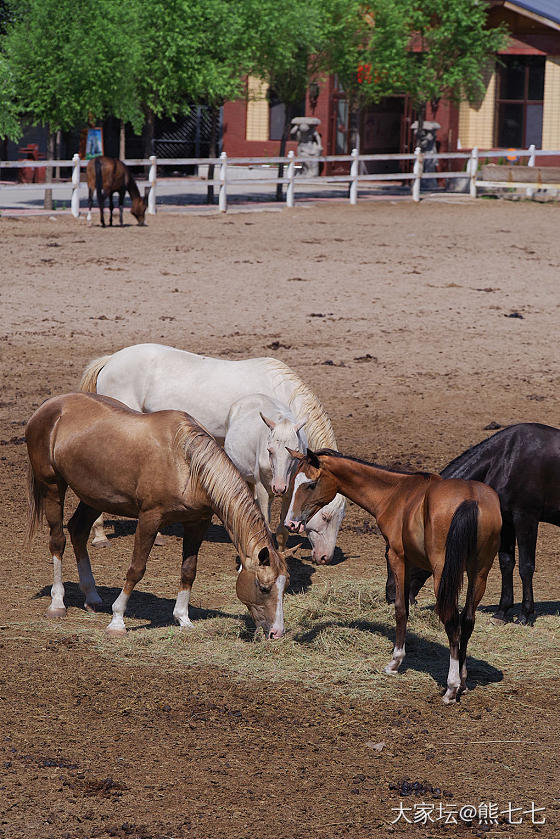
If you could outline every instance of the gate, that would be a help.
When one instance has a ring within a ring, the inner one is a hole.
[[[159,159],[174,158],[204,158],[210,156],[212,112],[209,106],[197,106],[192,108],[188,114],[175,119],[167,118],[156,118],[153,146],[153,152]],[[218,156],[221,150],[222,109],[220,109],[218,125],[218,136],[216,142]]]

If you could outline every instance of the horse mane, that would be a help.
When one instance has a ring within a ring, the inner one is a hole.
[[[367,461],[356,457],[345,455],[336,450],[333,450],[329,448],[323,448],[313,452],[318,456],[325,455],[347,460],[380,469],[387,472],[402,475],[420,476],[428,479],[434,477],[435,473],[420,471],[412,471],[390,467]]]
[[[245,482],[221,447],[219,447],[212,436],[194,421],[185,419],[180,423],[175,436],[175,444],[189,464],[191,481],[198,483],[210,500],[217,514],[223,521],[236,547],[246,556],[250,556],[257,547],[264,546],[272,548],[271,557],[277,556],[263,518]]]
[[[282,381],[288,381],[295,386],[287,403],[295,414],[294,401],[299,400],[299,413],[303,412],[309,418],[305,427],[310,448],[326,446],[337,447],[336,439],[331,421],[320,401],[297,374],[282,361],[274,359],[267,359],[267,365],[269,370],[280,377]]]

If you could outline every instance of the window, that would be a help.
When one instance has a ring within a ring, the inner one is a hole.
[[[543,102],[544,94],[545,59],[533,56],[503,56],[503,66],[498,69],[498,94],[496,102],[497,112],[497,146],[507,148],[513,147],[526,148],[533,143],[538,148],[542,147]]]

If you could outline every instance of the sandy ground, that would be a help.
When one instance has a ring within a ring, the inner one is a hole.
[[[1,284],[0,689],[0,837],[46,839],[100,837],[268,837],[505,836],[553,836],[560,832],[558,721],[560,599],[558,530],[541,525],[535,579],[536,627],[495,626],[483,609],[472,642],[474,688],[456,708],[444,708],[440,700],[446,665],[445,633],[418,618],[405,672],[391,680],[372,668],[371,689],[353,690],[352,678],[331,679],[336,651],[322,653],[328,678],[306,666],[305,643],[295,664],[288,652],[258,652],[236,629],[243,621],[234,596],[234,552],[217,526],[203,549],[193,600],[198,610],[197,631],[217,627],[201,648],[170,629],[180,550],[175,534],[152,557],[131,609],[129,638],[120,646],[103,638],[111,603],[123,582],[132,543],[132,525],[115,521],[110,548],[91,553],[105,612],[89,617],[84,614],[71,553],[64,564],[69,617],[59,622],[45,619],[51,575],[44,531],[24,554],[26,456],[22,438],[25,420],[47,396],[75,389],[86,361],[133,343],[151,340],[229,359],[271,354],[292,366],[320,397],[332,417],[341,451],[387,464],[438,470],[464,449],[487,436],[486,424],[538,421],[557,426],[560,235],[557,205],[460,200],[337,206],[206,217],[160,215],[143,228],[103,229],[67,218],[0,219],[2,250]],[[336,566],[311,568],[305,550],[294,571],[305,591],[286,600],[304,604],[315,592],[348,584],[383,589],[384,563],[381,540],[364,525],[367,515],[351,504],[340,537]],[[497,825],[392,822],[401,800],[412,820],[421,801],[448,808],[491,801],[524,809],[523,824],[510,827],[501,815]],[[366,649],[387,659],[391,630],[355,629]],[[500,594],[497,562],[483,604],[492,608]],[[545,808],[545,826],[531,825],[530,804]],[[297,628],[298,611],[287,602],[287,616]],[[409,796],[404,780],[421,785]],[[224,626],[236,639],[220,637]],[[423,642],[425,630],[438,641]]]

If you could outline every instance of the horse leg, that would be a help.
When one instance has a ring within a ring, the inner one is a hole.
[[[517,622],[524,625],[532,625],[535,619],[534,608],[533,583],[533,576],[535,568],[535,555],[539,521],[536,514],[529,514],[516,511],[513,515],[518,548],[519,573],[522,581],[523,591],[521,613]]]
[[[283,495],[281,501],[281,511],[280,520],[276,532],[277,543],[280,551],[285,551],[289,535],[289,532],[284,523],[289,507],[291,498],[289,492]]]
[[[456,702],[457,694],[461,684],[460,669],[460,650],[461,626],[458,609],[456,607],[451,617],[445,624],[445,629],[449,640],[450,658],[449,668],[447,682],[447,690],[443,697],[444,704],[452,704]]]
[[[66,609],[64,605],[64,587],[62,577],[62,562],[66,541],[63,529],[63,523],[64,501],[66,489],[66,484],[50,484],[47,490],[44,504],[45,514],[50,529],[49,548],[53,562],[53,584],[51,590],[51,603],[46,612],[48,617],[62,617],[66,615]]]
[[[422,587],[431,574],[431,572],[418,567],[412,567],[410,574],[410,586],[409,601],[412,605],[416,604],[416,597]],[[388,548],[386,547],[385,555],[387,566],[387,576],[385,590],[386,603],[393,603],[395,600],[395,582],[393,573],[387,555]]]
[[[271,508],[272,500],[265,486],[258,480],[257,481],[254,486],[254,496],[264,519],[268,529],[270,530],[270,526]]]
[[[486,568],[477,570],[473,578],[472,572],[467,569],[468,577],[468,586],[465,604],[461,617],[460,642],[459,655],[460,677],[460,691],[465,693],[468,689],[466,683],[467,676],[466,655],[467,645],[474,629],[476,609],[484,594],[488,573],[491,566],[493,557],[490,558]]]
[[[104,198],[102,188],[97,188],[97,196],[98,204],[100,212],[100,218],[102,227],[105,227],[104,214]]]
[[[193,626],[188,613],[188,608],[192,586],[196,576],[198,552],[208,529],[212,516],[205,518],[193,525],[184,525],[181,576],[181,583],[173,613],[174,620],[182,627],[189,628]]]
[[[125,190],[123,190],[119,192],[119,207],[120,225],[122,228],[123,224],[123,206],[125,194]]]
[[[513,605],[513,573],[515,562],[515,540],[516,536],[513,521],[504,520],[502,526],[500,547],[499,550],[499,562],[500,566],[502,583],[500,600],[497,612],[494,614],[494,618],[500,621],[505,621],[507,618],[507,614]]]
[[[390,604],[395,602],[396,588],[395,579],[389,560],[389,548],[387,544],[385,550],[385,555],[387,570],[387,574],[385,590],[385,594],[386,602]]]
[[[110,216],[110,220],[109,225],[112,226],[113,224],[113,212],[114,206],[113,197],[113,193],[111,190],[109,193],[109,200]]]
[[[160,515],[151,511],[140,515],[135,537],[132,561],[126,575],[126,580],[122,590],[112,606],[113,617],[106,630],[107,635],[123,636],[127,633],[124,621],[124,614],[130,596],[135,586],[143,577],[145,572],[147,559],[152,548],[161,520]]]
[[[97,511],[80,501],[76,510],[68,523],[68,529],[76,558],[81,590],[85,597],[85,607],[87,611],[95,611],[102,606],[102,601],[96,589],[95,582],[92,572],[87,547],[88,536],[92,525],[97,516]]]
[[[93,190],[90,188],[88,188],[88,204],[87,225],[91,224],[92,220],[92,215],[91,213],[93,205]]]
[[[97,547],[106,547],[109,543],[104,530],[104,523],[103,514],[100,514],[93,523],[92,530],[92,539],[91,544]]]
[[[406,629],[409,611],[409,593],[410,583],[409,574],[405,557],[397,554],[390,546],[387,551],[387,555],[395,580],[395,602],[396,636],[392,659],[384,669],[385,674],[396,674],[405,656],[405,647]]]

